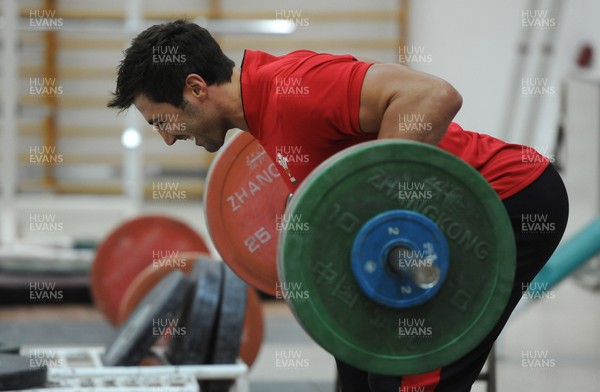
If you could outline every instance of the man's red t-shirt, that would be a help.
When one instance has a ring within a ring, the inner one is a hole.
[[[358,61],[350,55],[332,55],[303,50],[277,57],[264,52],[246,50],[242,65],[241,81],[244,115],[251,134],[259,141],[276,165],[292,192],[313,169],[330,156],[352,145],[375,139],[377,134],[366,134],[361,131],[359,121],[360,94],[364,76],[371,64]],[[439,147],[461,158],[480,172],[503,199],[510,197],[524,188],[538,177],[548,165],[548,160],[531,148],[519,145],[506,143],[488,135],[463,130],[457,123],[451,123]]]

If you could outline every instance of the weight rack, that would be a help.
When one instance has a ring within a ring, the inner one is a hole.
[[[247,365],[240,360],[236,364],[220,365],[168,365],[163,353],[158,349],[152,351],[163,365],[153,366],[104,367],[102,363],[101,356],[105,351],[104,347],[50,347],[28,346],[21,348],[20,354],[31,359],[41,356],[42,361],[48,366],[48,380],[43,387],[25,390],[29,392],[135,392],[200,392],[198,380],[235,380],[230,392],[250,392]]]

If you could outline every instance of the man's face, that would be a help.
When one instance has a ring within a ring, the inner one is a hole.
[[[218,112],[209,105],[195,106],[196,102],[184,99],[183,106],[179,108],[167,103],[157,103],[153,102],[143,95],[139,95],[134,101],[134,105],[146,120],[161,136],[167,145],[172,145],[178,140],[193,140],[196,145],[204,147],[208,152],[215,152],[223,145],[227,128],[220,119]]]

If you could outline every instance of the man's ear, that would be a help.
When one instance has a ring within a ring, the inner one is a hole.
[[[203,101],[207,96],[208,87],[204,79],[200,76],[196,74],[190,74],[186,77],[183,94],[188,100],[194,99],[198,99]]]

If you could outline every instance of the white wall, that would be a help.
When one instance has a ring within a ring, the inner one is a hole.
[[[437,75],[451,82],[461,93],[464,99],[463,107],[456,119],[465,128],[498,136],[513,142],[525,142],[539,146],[553,147],[557,125],[559,102],[559,91],[561,82],[575,67],[574,61],[579,47],[585,40],[595,44],[597,50],[600,37],[600,25],[596,22],[600,13],[600,3],[596,0],[562,0],[562,13],[556,15],[549,11],[548,18],[555,18],[556,26],[555,50],[550,63],[548,83],[556,88],[556,94],[542,96],[537,126],[533,129],[523,129],[523,115],[531,101],[530,97],[520,95],[513,124],[509,129],[502,129],[510,83],[510,76],[517,59],[518,42],[523,33],[522,10],[530,8],[527,0],[419,0],[411,2],[410,44],[424,47],[425,51],[431,55],[432,62],[415,64],[414,68]],[[518,77],[542,77],[535,72],[541,53],[541,38],[546,30],[535,27],[532,32],[533,41],[528,65]],[[550,11],[552,0],[541,0],[534,9]],[[597,61],[594,69],[598,72]]]
[[[56,83],[63,88],[63,98],[77,101],[81,98],[99,98],[100,102],[74,107],[61,107],[57,116],[58,135],[57,152],[65,156],[63,164],[54,166],[56,180],[83,186],[96,185],[96,190],[114,188],[122,183],[122,175],[127,169],[120,157],[126,156],[118,134],[128,124],[124,116],[103,106],[114,87],[114,70],[122,57],[121,49],[127,47],[129,38],[81,31],[74,34],[67,31],[93,27],[106,29],[120,27],[119,22],[104,19],[76,20],[65,17],[63,29],[57,29],[60,44],[56,59],[60,75],[63,68],[90,69],[101,71],[100,76],[78,78],[61,75]],[[262,49],[279,55],[302,48],[334,53],[348,53],[389,62],[397,61],[395,44],[398,27],[393,15],[398,8],[398,0],[375,0],[367,4],[356,0],[333,0],[328,2],[287,0],[261,0],[250,2],[239,0],[221,0],[223,11],[238,13],[245,11],[273,20],[283,10],[297,12],[308,21],[307,26],[301,25],[293,35],[278,37],[255,36],[236,34],[215,34],[228,55],[240,65],[244,48]],[[40,198],[27,194],[48,191],[41,183],[44,167],[21,159],[17,172],[21,186],[20,203],[16,206],[18,239],[41,242],[59,238],[100,239],[112,227],[127,216],[131,206],[116,195],[100,213],[95,213],[104,198],[71,198],[59,195]],[[143,138],[141,150],[146,183],[171,174],[160,174],[155,157],[187,160],[177,167],[190,182],[201,183],[203,174],[202,165],[209,161],[206,153],[189,143],[179,143],[167,149],[160,137],[143,122],[140,127]],[[31,147],[42,146],[41,123],[46,112],[41,99],[24,106],[23,114],[19,116],[20,123],[32,131],[20,133],[16,147],[19,156],[27,158]],[[176,11],[176,17],[193,18],[194,11],[207,11],[210,0],[139,0],[143,10],[165,20]],[[40,30],[27,28],[21,34],[22,43],[17,61],[20,67],[32,69],[33,78],[40,76],[44,44]],[[126,10],[128,1],[118,0],[91,1],[71,0],[57,0],[56,18],[76,10],[97,13],[118,13]],[[162,203],[146,203],[142,208],[144,212],[156,210],[181,217],[200,230],[204,230],[200,199],[180,204],[179,215],[173,206]],[[52,233],[30,231],[27,224],[31,215],[39,212],[52,213],[65,229]],[[43,7],[43,0],[19,0],[18,7],[26,15],[36,15]],[[18,90],[12,92],[19,97],[30,98],[29,88],[30,78],[28,74],[20,77]],[[362,12],[379,11],[393,16],[384,20],[364,20]],[[339,17],[339,11],[353,11],[361,16],[360,20],[349,21]],[[82,130],[78,136],[71,136],[61,130],[68,128]],[[84,133],[97,128],[108,132],[92,136]],[[364,40],[387,42],[377,45],[364,44]],[[318,17],[324,10],[330,14],[329,18]],[[132,116],[141,121],[139,113],[132,109]],[[83,44],[73,45],[73,40],[81,40]],[[177,162],[172,162],[168,169],[173,169]],[[87,161],[83,158],[94,158],[94,162]],[[88,211],[80,205],[89,206]]]
[[[533,129],[524,129],[523,116],[532,98],[520,95],[512,127],[503,126],[512,70],[517,59],[518,40],[524,32],[522,24],[522,11],[528,8],[529,0],[412,0],[410,8],[409,45],[421,48],[431,61],[412,63],[414,68],[437,75],[451,82],[464,96],[463,107],[456,120],[467,129],[488,133],[513,142],[525,142],[552,150],[559,113],[559,89],[563,79],[574,71],[574,59],[580,45],[587,41],[599,48],[600,28],[596,18],[600,15],[600,2],[596,0],[562,0],[563,12],[559,15],[549,14],[557,21],[555,49],[549,75],[549,83],[557,89],[557,94],[542,96],[537,126]],[[300,28],[296,34],[288,38],[290,43],[272,52],[281,53],[299,49],[294,42],[319,37],[326,43],[334,39],[357,40],[374,37],[392,43],[397,37],[395,22],[325,22],[311,17],[315,11],[355,10],[359,9],[380,10],[396,9],[400,0],[374,0],[368,4],[354,0],[336,0],[325,3],[314,0],[299,1],[293,0],[246,2],[239,0],[223,0],[224,10],[245,10],[266,12],[269,17],[275,17],[277,10],[298,10],[310,20],[310,26]],[[124,120],[114,112],[105,108],[64,109],[59,118],[59,124],[71,125],[75,124],[113,127]],[[106,67],[114,68],[121,57],[120,51],[93,48],[83,51],[66,51],[59,56],[59,65]],[[111,77],[91,80],[62,81],[67,95],[91,91],[104,95],[115,87]],[[320,45],[323,51],[344,52],[390,62],[398,62],[397,49],[390,44],[389,48],[344,49]],[[166,149],[157,135],[144,127],[144,150],[146,154],[186,153],[194,151],[191,145],[180,144],[170,150]],[[207,9],[208,0],[177,0],[170,2],[158,0],[141,0],[145,9]],[[119,0],[107,0],[103,2],[60,0],[59,9],[80,8],[115,10],[124,8],[124,2]],[[535,61],[540,59],[540,39],[546,30],[533,28],[532,61],[517,78],[517,83],[523,77],[535,77]],[[99,150],[121,152],[120,140],[114,138],[101,144],[95,140],[86,140],[91,153]],[[39,48],[33,47],[25,51],[19,59],[23,66],[39,64],[41,57]],[[226,51],[239,64],[243,51],[235,45],[230,44]],[[80,139],[60,146],[83,152],[86,147]],[[24,7],[40,8],[41,0],[24,0],[18,4]],[[28,146],[38,143],[30,137],[22,137],[20,150],[26,151]],[[552,0],[539,0],[536,10],[549,10]],[[38,167],[31,170],[21,170],[21,174],[30,178],[39,177]],[[260,48],[262,41],[258,38],[250,43],[249,48]],[[594,71],[600,75],[600,68],[596,60]]]

